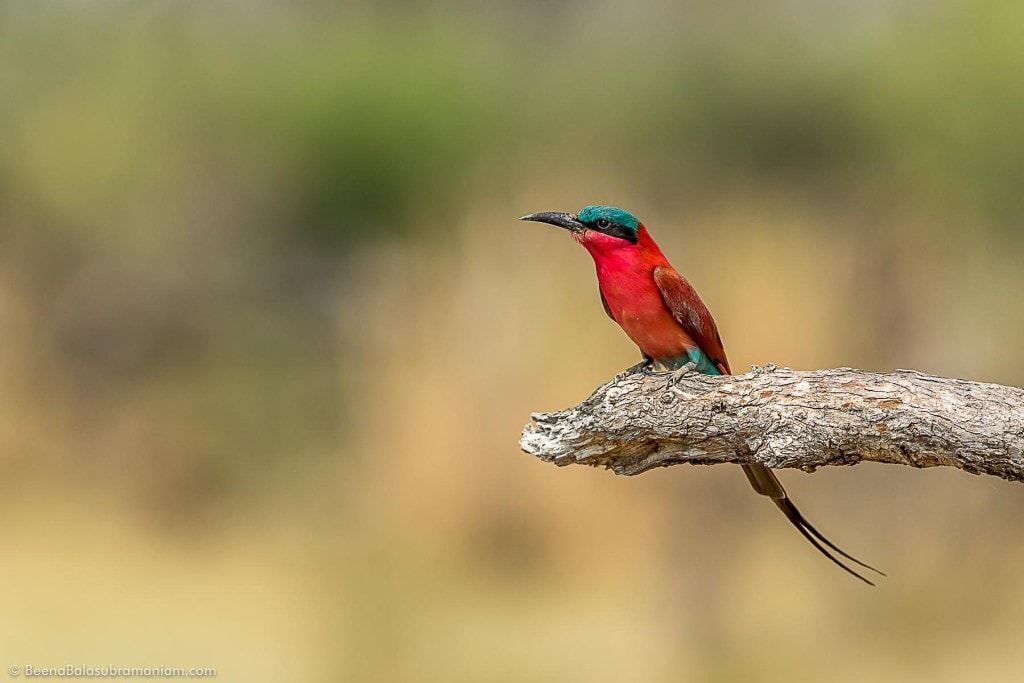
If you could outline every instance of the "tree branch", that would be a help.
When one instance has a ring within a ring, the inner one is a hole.
[[[582,464],[607,467],[619,474],[634,475],[652,468],[686,463],[701,464],[758,462],[773,468],[799,468],[809,472],[826,465],[852,465],[865,460],[918,467],[951,466],[972,473],[1024,482],[1024,389],[935,376],[903,370],[884,375],[845,368],[804,372],[767,365],[743,375],[718,377],[689,373],[673,386],[669,373],[620,375],[597,389],[589,398],[571,409],[532,415],[533,422],[525,427],[519,444],[524,451],[557,465]]]

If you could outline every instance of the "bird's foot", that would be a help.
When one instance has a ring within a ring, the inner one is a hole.
[[[674,385],[678,383],[682,378],[696,369],[697,363],[693,361],[690,361],[672,372],[670,378],[670,383]]]
[[[628,368],[615,376],[614,379],[617,381],[634,374],[649,374],[653,362],[649,359],[645,359],[637,364]]]

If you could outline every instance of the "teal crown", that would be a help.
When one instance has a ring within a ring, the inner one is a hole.
[[[627,211],[620,208],[600,205],[593,205],[585,207],[578,212],[577,219],[582,223],[590,225],[602,219],[608,220],[613,224],[626,228],[635,236],[638,228],[639,222],[637,218]]]

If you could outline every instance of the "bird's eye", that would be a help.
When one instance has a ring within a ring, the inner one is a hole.
[[[600,229],[606,229],[611,226],[611,222],[607,219],[601,218],[596,221],[596,226]]]

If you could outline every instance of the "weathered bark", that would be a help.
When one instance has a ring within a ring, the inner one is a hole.
[[[705,464],[758,462],[773,468],[799,468],[809,471],[825,465],[852,465],[865,460],[918,467],[953,466],[968,472],[1024,482],[1024,389],[934,376],[912,371],[878,374],[845,368],[804,372],[767,366],[739,376],[710,377],[691,372],[673,384],[668,373],[619,375],[572,409],[532,415],[533,423],[525,427],[520,441],[521,449],[551,463],[604,466],[620,474],[634,475],[652,468],[683,463]]]

